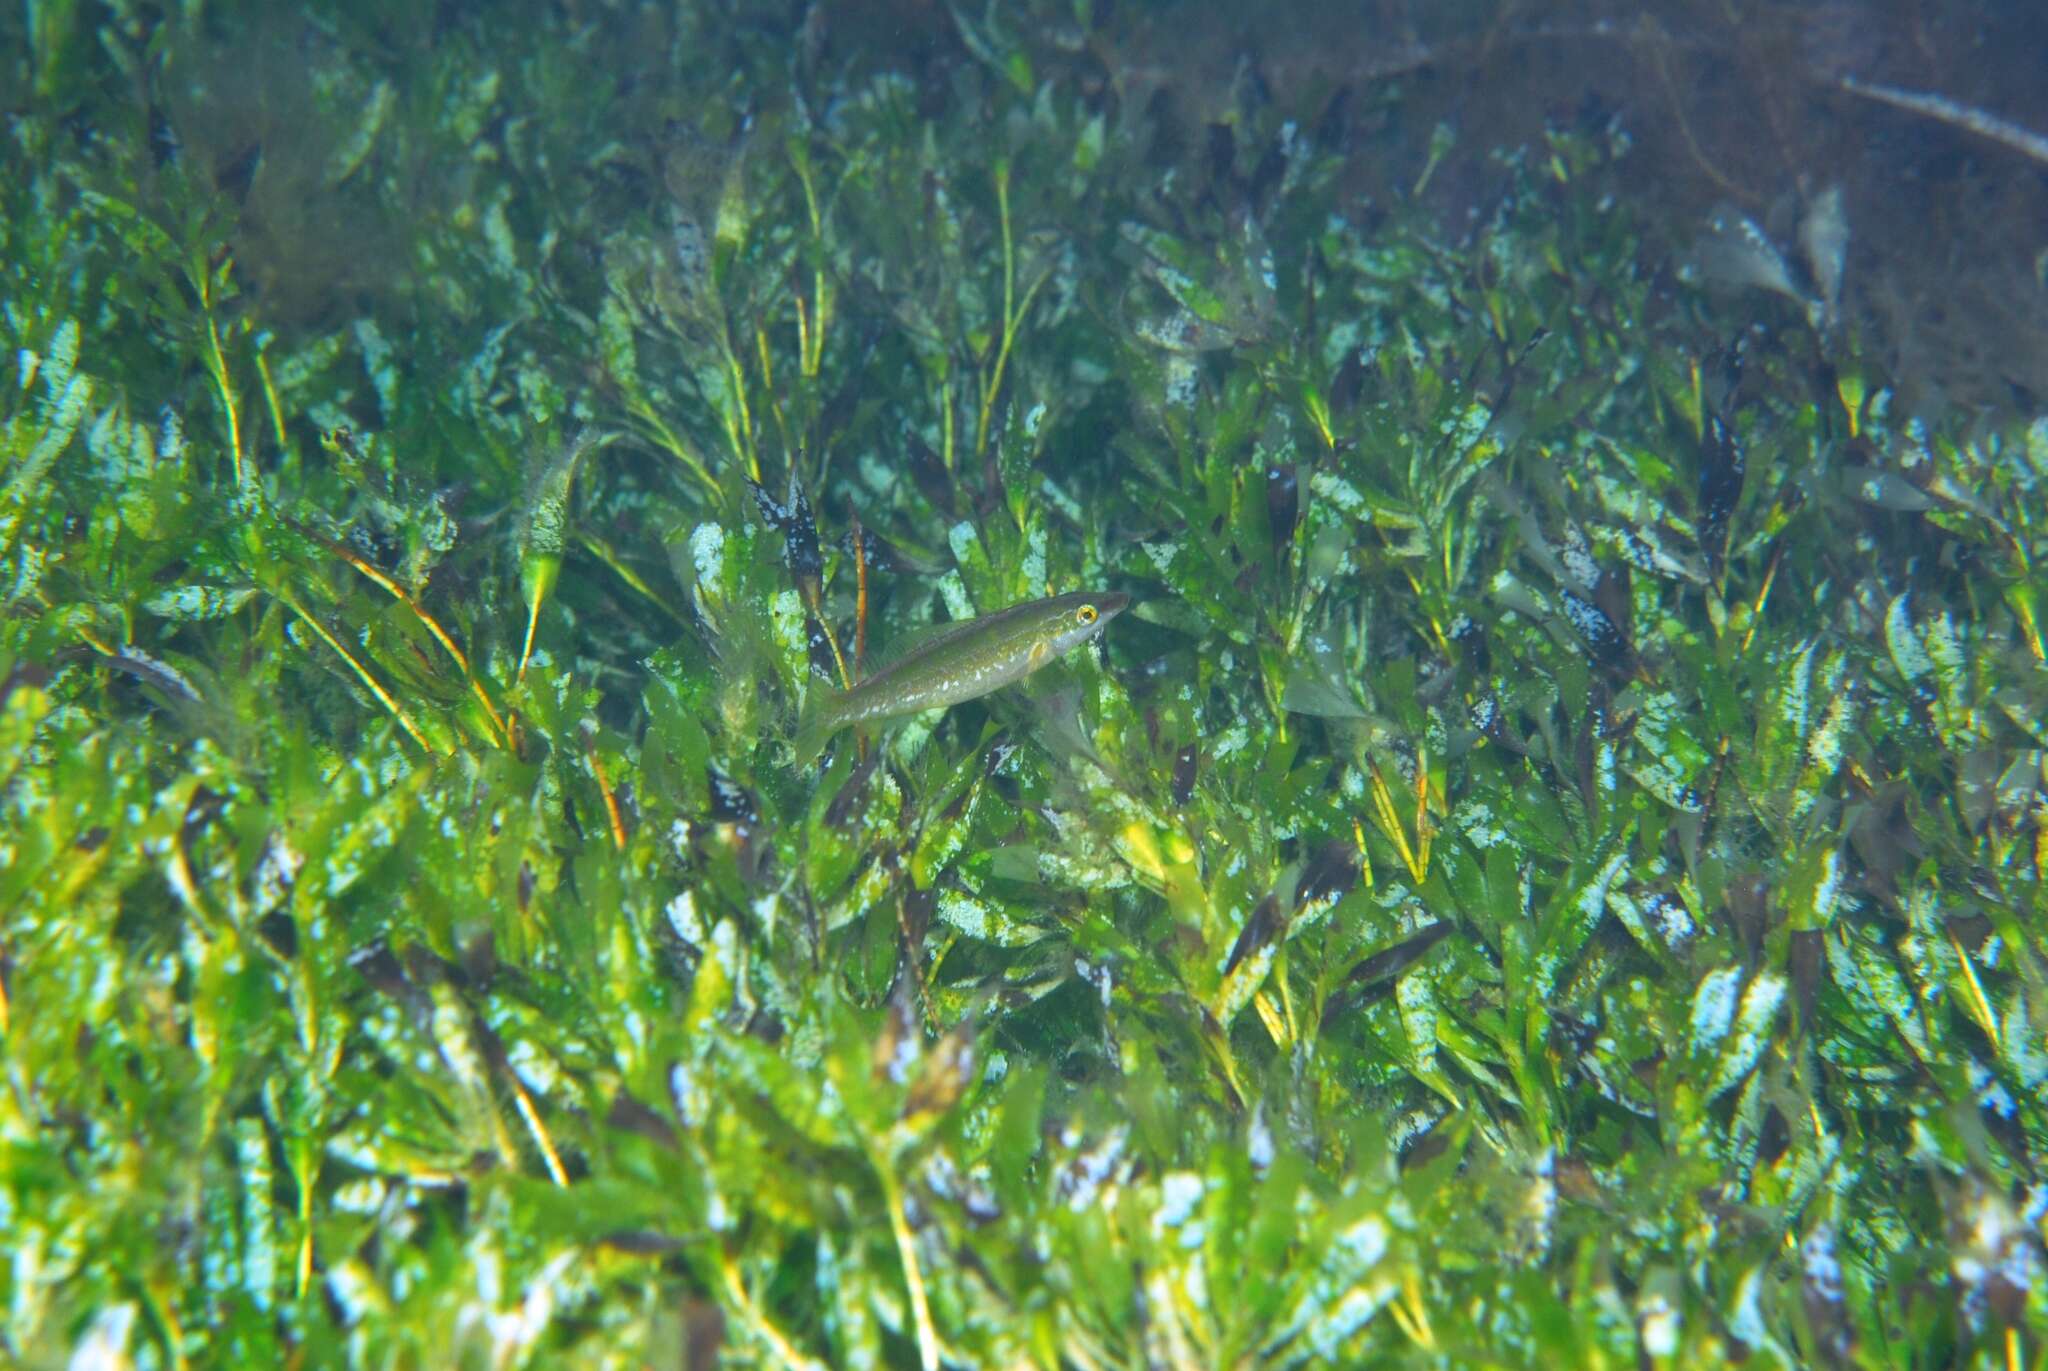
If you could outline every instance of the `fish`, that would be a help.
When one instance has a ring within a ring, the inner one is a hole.
[[[983,696],[1018,680],[1068,652],[1094,639],[1132,601],[1128,593],[1084,590],[1021,603],[987,615],[946,626],[846,691],[815,685],[805,702],[793,744],[798,767],[810,766],[832,736],[845,727],[946,707]]]

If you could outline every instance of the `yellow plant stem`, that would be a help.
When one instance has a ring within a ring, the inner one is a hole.
[[[1404,1278],[1402,1295],[1389,1303],[1389,1311],[1404,1333],[1415,1343],[1426,1350],[1436,1350],[1433,1331],[1429,1321],[1426,1300],[1418,1277],[1412,1271]]]
[[[831,310],[830,282],[825,270],[821,267],[814,274],[814,289],[816,302],[814,312],[815,323],[811,332],[810,346],[802,363],[806,378],[815,379],[822,373],[822,352]]]
[[[531,656],[537,630],[538,617],[547,593],[544,587],[536,586],[529,608],[529,616],[518,666],[515,675],[515,685],[522,683]]]
[[[989,429],[996,400],[1000,392],[1007,361],[1015,341],[1021,332],[1022,314],[1028,311],[1033,299],[1047,278],[1047,274],[1042,274],[1027,287],[1018,315],[1006,318],[1002,338],[994,365],[982,397],[978,424],[976,449],[978,453],[986,450]]]
[[[278,449],[281,454],[287,451],[287,436],[281,401],[267,358],[260,348],[255,353],[255,361]]]
[[[819,264],[813,271],[814,327],[806,317],[804,302],[800,294],[795,295],[799,318],[800,368],[806,379],[815,379],[821,372],[823,346],[830,308],[829,279],[823,266]],[[823,239],[822,217],[808,159],[800,156],[794,163],[803,192],[812,240],[822,247]]]
[[[239,416],[239,404],[229,372],[218,328],[212,311],[211,292],[207,289],[202,296],[202,306],[206,312],[207,335],[210,348],[209,362],[211,374],[219,393],[227,424],[235,481],[238,489],[248,483]]]
[[[877,1158],[876,1169],[884,1188],[891,1226],[896,1242],[912,1307],[922,1371],[938,1371],[939,1353],[936,1330],[932,1320],[925,1288],[904,1209],[902,1194],[892,1166],[886,1158]]]
[[[506,1073],[511,1082],[516,1104],[542,1155],[551,1179],[558,1187],[565,1188],[570,1184],[565,1168],[546,1128],[524,1085],[508,1067]]]
[[[939,386],[938,404],[942,423],[942,453],[943,465],[949,474],[956,470],[956,445],[954,403],[949,376]]]
[[[672,620],[680,624],[684,622],[653,587],[627,564],[610,544],[588,530],[577,528],[576,537],[579,544],[631,589]]]
[[[800,367],[806,378],[813,376],[810,366],[811,344],[811,333],[808,313],[804,298],[800,293],[792,296],[796,314],[799,349]]]
[[[1414,840],[1410,838],[1407,825],[1402,821],[1394,804],[1391,793],[1376,764],[1368,762],[1375,814],[1383,831],[1395,843],[1410,874],[1418,885],[1426,878],[1433,829],[1427,816],[1428,787],[1426,754],[1418,754],[1415,792],[1416,814]]]
[[[503,743],[510,744],[510,731],[481,682],[476,676],[466,655],[439,621],[400,583],[344,546],[303,527],[301,531],[347,562],[365,577],[385,590],[409,609],[444,649],[462,672]]]
[[[977,428],[976,454],[985,451],[990,418],[1012,339],[1013,325],[1016,315],[1014,306],[1015,280],[1013,235],[1009,204],[1009,170],[1007,161],[999,162],[994,171],[994,183],[998,200],[1003,266],[1003,305],[1002,338],[992,376],[984,385]]]
[[[1262,990],[1255,995],[1253,1003],[1263,1026],[1278,1049],[1284,1053],[1290,1050],[1294,1039],[1292,1031],[1266,991]]]
[[[1969,955],[1954,932],[1950,931],[1947,936],[1954,951],[1969,993],[1959,998],[1964,1008],[1996,1050],[2002,1053],[2006,1050],[1997,1016],[1989,1001]]]
[[[747,1325],[772,1351],[781,1365],[794,1371],[826,1371],[821,1363],[802,1354],[756,1305],[740,1278],[736,1263],[729,1254],[721,1252],[719,1257],[720,1271],[725,1283],[727,1295]]]
[[[318,1150],[309,1148],[296,1171],[298,1186],[298,1218],[300,1225],[300,1239],[295,1268],[295,1286],[297,1298],[303,1299],[311,1286],[314,1254],[314,1198],[319,1160]]]
[[[1691,358],[1688,363],[1689,401],[1690,412],[1688,416],[1693,430],[1692,440],[1695,447],[1704,441],[1704,407],[1702,370],[1697,358]]]
[[[1750,622],[1739,651],[1742,655],[1747,653],[1760,623],[1763,610],[1772,589],[1782,554],[1782,546],[1773,555],[1767,568],[1763,583],[1751,607]]]
[[[1008,357],[1021,330],[1023,318],[1050,272],[1042,272],[1025,290],[1021,301],[1016,296],[1014,240],[1009,201],[1009,171],[1007,163],[999,163],[994,174],[998,202],[1003,261],[1003,314],[1000,345],[991,370],[984,380],[978,415],[975,450],[977,456],[985,453],[995,405],[1000,393]]]
[[[744,372],[728,333],[722,329],[720,335],[720,346],[726,364],[728,385],[732,388],[734,413],[728,414],[725,423],[729,442],[736,456],[745,462],[750,475],[757,484],[763,479],[752,437],[752,418],[747,400]]]
[[[588,761],[594,777],[598,783],[606,810],[611,833],[617,850],[624,851],[627,845],[627,837],[615,794],[598,752],[593,746],[588,753]]]
[[[348,664],[365,686],[421,748],[431,754],[436,750],[398,702],[340,640],[290,594],[281,592],[280,598],[303,622]]]
[[[764,386],[773,419],[784,451],[793,459],[796,449],[791,437],[784,409],[775,385],[772,355],[766,329],[757,325],[755,336]]]
[[[843,687],[850,691],[856,683],[855,679],[830,624],[822,614],[817,614],[817,621],[824,634]]]
[[[1419,747],[1416,761],[1415,810],[1415,824],[1420,863],[1425,873],[1430,861],[1434,831],[1434,825],[1429,814],[1430,792],[1428,752],[1425,745]]]
[[[865,535],[856,511],[853,517],[851,532],[853,540],[857,591],[854,670],[857,674],[862,668],[866,651],[868,608],[868,586]]]
[[[705,463],[679,435],[672,429],[636,390],[626,396],[628,411],[636,418],[648,425],[659,445],[683,463],[714,496],[723,495],[721,489]]]

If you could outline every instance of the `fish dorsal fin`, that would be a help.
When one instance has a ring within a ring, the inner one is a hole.
[[[944,620],[911,626],[897,630],[880,650],[870,650],[863,662],[860,680],[865,682],[922,649],[932,645],[971,625],[978,623],[978,618]]]

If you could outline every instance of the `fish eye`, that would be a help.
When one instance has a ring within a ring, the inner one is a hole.
[[[1099,616],[1096,607],[1091,604],[1083,604],[1076,609],[1075,617],[1078,623],[1084,627],[1094,624]]]

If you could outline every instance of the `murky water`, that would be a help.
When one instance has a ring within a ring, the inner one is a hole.
[[[1355,192],[1380,201],[1412,192],[1431,160],[1431,137],[1440,126],[1458,135],[1421,192],[1454,225],[1497,200],[1507,179],[1492,151],[1540,144],[1545,127],[1613,125],[1634,143],[1610,185],[1652,224],[1656,249],[1678,263],[1716,206],[1732,206],[1787,245],[1811,196],[1837,186],[1852,239],[1843,283],[1843,322],[1892,368],[1909,403],[1923,409],[2033,413],[2048,388],[2048,98],[2048,8],[2026,3],[1937,4],[1916,0],[1745,0],[1717,5],[1378,1],[1360,6],[1296,5],[1289,19],[1248,21],[1228,5],[1123,6],[1106,62],[1133,88],[1170,103],[1193,140],[1247,82],[1301,120],[1337,127],[1350,147]]]

